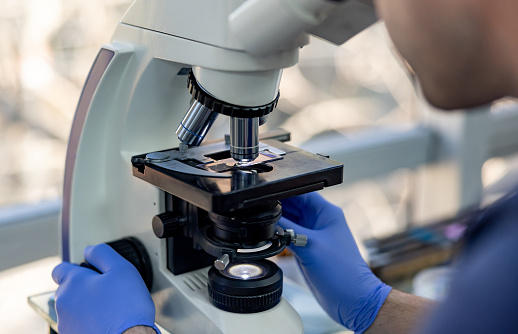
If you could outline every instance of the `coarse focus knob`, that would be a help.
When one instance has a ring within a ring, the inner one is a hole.
[[[167,212],[154,216],[152,220],[152,227],[155,234],[159,238],[166,238],[174,236],[178,234],[181,230],[186,221],[186,218],[177,214],[173,212]]]
[[[145,283],[149,291],[151,291],[153,281],[153,277],[150,259],[145,247],[139,240],[134,237],[125,238],[109,242],[106,243],[126,260],[135,266]],[[88,262],[85,261],[80,264],[80,266],[91,269],[99,273],[103,273],[101,271]]]
[[[145,283],[149,290],[151,290],[153,279],[151,264],[151,262],[147,251],[143,244],[137,239],[134,237],[129,237],[114,241],[106,243],[111,247],[125,259],[135,266],[141,275]]]

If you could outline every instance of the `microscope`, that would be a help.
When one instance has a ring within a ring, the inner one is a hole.
[[[282,214],[280,200],[342,183],[343,165],[324,155],[313,154],[286,144],[290,135],[282,129],[259,135],[259,128],[277,105],[282,70],[297,63],[299,49],[309,42],[309,33],[339,45],[376,21],[371,4],[363,1],[299,0],[135,0],[117,28],[110,44],[102,47],[89,73],[76,110],[67,152],[61,230],[63,261],[83,263],[83,249],[90,245],[106,242],[137,267],[150,291],[157,310],[156,321],[166,333],[303,333],[302,321],[297,313],[282,296],[283,276],[277,265],[266,259],[280,253],[289,244],[302,247],[311,241],[291,230],[284,230],[276,225]],[[230,134],[219,141],[203,142],[216,117],[230,117]]]

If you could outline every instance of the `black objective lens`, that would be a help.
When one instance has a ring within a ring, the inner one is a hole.
[[[208,286],[209,296],[213,304],[217,307],[223,310],[236,313],[254,313],[264,311],[272,308],[279,303],[282,295],[282,283],[283,277],[282,270],[273,262],[266,260],[258,260],[258,261],[238,263],[231,263],[225,270],[220,271],[213,267],[209,270],[209,279]]]

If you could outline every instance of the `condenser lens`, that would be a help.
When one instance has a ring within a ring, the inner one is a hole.
[[[265,275],[265,270],[260,266],[252,264],[237,264],[231,266],[227,269],[227,273],[230,277],[244,280],[251,279],[259,278]]]
[[[235,262],[228,265],[226,269],[218,270],[214,265],[209,269],[208,276],[208,292],[211,302],[220,309],[231,312],[238,313],[252,313],[265,311],[272,308],[280,302],[282,294],[282,271],[277,265],[270,261],[262,259],[251,262]]]

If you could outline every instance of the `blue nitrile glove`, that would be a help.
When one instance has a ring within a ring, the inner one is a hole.
[[[372,323],[391,290],[389,286],[383,283],[374,275],[361,256],[341,209],[325,200],[318,193],[310,193],[282,201],[283,216],[279,222],[280,226],[286,229],[292,229],[298,234],[308,235],[308,242],[306,247],[290,247],[297,259],[301,269],[311,290],[320,304],[333,319],[348,328],[362,334]]]
[[[60,263],[53,271],[52,276],[55,282],[60,285],[56,292],[56,309],[58,317],[58,329],[60,334],[120,334],[130,328],[138,325],[152,327],[157,333],[161,333],[155,325],[155,307],[147,288],[137,269],[109,246],[105,244],[87,247],[84,251],[84,259],[104,274],[67,262]]]

